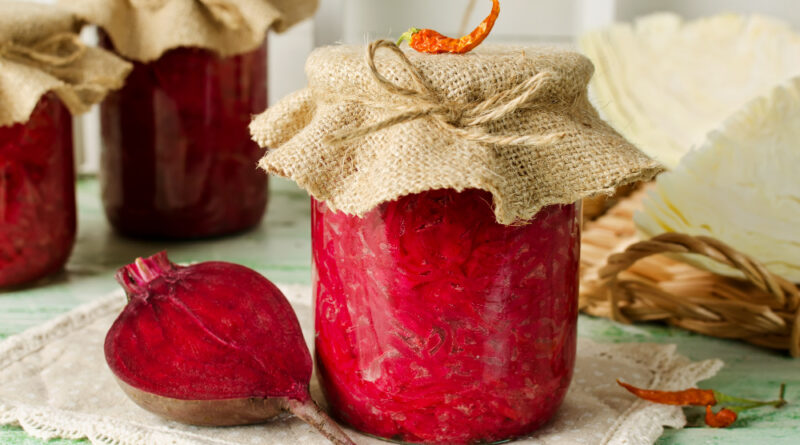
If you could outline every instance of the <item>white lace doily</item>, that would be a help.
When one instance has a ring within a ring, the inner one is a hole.
[[[291,417],[262,425],[230,428],[209,428],[193,427],[163,420],[143,410],[128,400],[118,387],[105,363],[102,349],[105,333],[126,302],[122,294],[115,294],[75,310],[50,322],[0,343],[0,424],[18,425],[31,435],[45,440],[55,438],[88,438],[92,443],[112,445],[195,444],[277,444],[296,445],[326,443],[312,428]],[[664,426],[679,428],[686,424],[681,408],[639,402],[616,385],[615,379],[620,378],[635,385],[668,389],[681,389],[713,376],[723,364],[718,361],[692,362],[676,353],[675,346],[647,344],[599,344],[583,338],[579,341],[577,365],[573,382],[564,404],[553,421],[534,435],[515,443],[543,445],[558,444],[651,444],[661,435]],[[307,340],[313,339],[313,318],[310,303],[312,290],[307,286],[280,286],[296,309]],[[381,444],[385,443],[347,430],[358,444]],[[313,382],[312,393],[319,399],[319,390]]]

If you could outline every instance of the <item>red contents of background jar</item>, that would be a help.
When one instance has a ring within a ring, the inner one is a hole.
[[[251,139],[248,127],[252,115],[263,111],[267,105],[266,43],[254,51],[222,59],[211,51],[194,48],[181,48],[169,51],[156,61],[149,63],[134,62],[134,68],[122,90],[111,93],[102,105],[102,130],[104,147],[101,176],[105,211],[112,225],[123,234],[159,238],[194,238],[221,235],[241,231],[257,225],[265,212],[267,201],[267,176],[256,168],[263,151]],[[101,36],[101,46],[114,49],[107,36]]]
[[[489,192],[438,190],[412,195],[382,205],[361,218],[330,211],[324,203],[313,202],[312,228],[315,275],[316,350],[319,373],[326,396],[339,419],[367,433],[404,442],[461,443],[495,442],[528,434],[551,418],[564,398],[574,367],[576,343],[580,216],[579,205],[547,206],[527,225],[504,226],[496,223]]]
[[[47,94],[40,100],[26,123],[0,127],[0,286],[20,285],[37,279],[61,269],[69,257],[75,238],[76,216],[72,128],[72,115],[55,95]]]

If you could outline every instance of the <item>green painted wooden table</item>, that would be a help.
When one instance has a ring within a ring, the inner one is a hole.
[[[99,187],[94,179],[84,179],[78,182],[79,216],[79,235],[73,255],[64,272],[28,288],[0,293],[0,339],[19,332],[118,289],[113,277],[114,270],[135,258],[167,248],[173,261],[182,262],[221,260],[235,262],[254,268],[278,283],[310,283],[310,229],[309,203],[306,193],[285,180],[273,179],[268,215],[261,227],[244,234],[207,241],[173,243],[136,241],[116,236],[106,223],[99,200]],[[800,444],[800,361],[740,343],[709,338],[658,325],[624,326],[609,321],[582,316],[579,327],[581,335],[608,342],[640,341],[677,344],[681,353],[693,359],[722,358],[727,365],[714,379],[704,382],[702,386],[749,398],[773,399],[781,382],[788,383],[787,398],[791,404],[782,410],[764,409],[744,414],[736,428],[717,430],[702,427],[702,411],[687,410],[690,426],[682,430],[667,430],[658,444]],[[19,445],[43,444],[15,427],[0,427],[0,443]],[[70,441],[51,441],[51,444],[77,443]]]

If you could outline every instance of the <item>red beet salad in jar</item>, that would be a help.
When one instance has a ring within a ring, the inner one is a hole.
[[[271,148],[259,164],[268,172],[290,177],[311,194],[317,365],[324,392],[335,417],[365,433],[407,443],[464,444],[497,442],[530,434],[554,416],[569,386],[575,359],[581,198],[610,191],[623,184],[652,177],[662,169],[603,122],[587,100],[586,90],[594,68],[584,56],[558,49],[485,46],[466,57],[403,52],[382,41],[368,47],[340,46],[317,49],[307,63],[309,88],[289,96],[253,121],[250,131],[261,146]]]
[[[267,206],[268,178],[255,167],[263,152],[251,139],[247,128],[252,115],[267,107],[267,31],[272,27],[280,31],[311,15],[317,7],[317,0],[274,1],[268,0],[238,0],[234,2],[204,2],[193,0],[160,0],[144,2],[125,0],[62,0],[63,4],[76,12],[79,16],[101,28],[100,45],[133,62],[134,69],[124,88],[109,97],[102,105],[101,118],[103,144],[101,178],[104,209],[112,226],[123,234],[137,237],[179,239],[219,236],[252,228],[261,221]]]
[[[461,193],[451,190],[426,191],[383,204],[363,217],[332,211],[323,202],[313,202],[313,254],[315,270],[317,362],[327,396],[341,420],[371,434],[407,442],[450,443],[490,442],[523,435],[547,421],[559,406],[568,388],[575,359],[577,310],[580,210],[575,204],[545,207],[528,225],[504,226],[495,222],[489,193],[473,189]]]
[[[76,235],[76,211],[72,121],[72,115],[87,111],[90,106],[100,101],[110,88],[119,88],[130,69],[129,65],[111,54],[96,48],[88,48],[79,40],[80,25],[76,17],[58,8],[28,3],[2,2],[0,6],[0,70],[2,74],[0,85],[0,287],[26,284],[61,269],[69,257]]]

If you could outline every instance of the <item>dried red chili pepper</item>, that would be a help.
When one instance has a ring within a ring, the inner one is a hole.
[[[397,43],[399,46],[403,41],[408,40],[410,47],[420,52],[435,54],[448,53],[463,54],[469,52],[482,43],[492,30],[500,12],[499,0],[493,0],[493,7],[489,16],[471,33],[458,39],[447,37],[431,29],[422,29],[412,28],[401,36]]]
[[[778,399],[771,401],[760,401],[730,396],[714,390],[704,390],[695,388],[679,391],[669,391],[647,390],[635,387],[617,380],[617,383],[639,398],[661,404],[685,406],[706,406],[705,420],[707,425],[715,428],[728,427],[736,421],[740,412],[764,406],[772,406],[779,409],[788,403],[784,400],[785,384],[781,385]],[[726,405],[719,412],[714,413],[711,407],[720,404]]]
[[[684,406],[712,406],[717,404],[714,390],[704,390],[695,388],[679,391],[669,391],[647,390],[635,387],[618,380],[617,383],[639,398],[656,403],[662,404]]]
[[[706,408],[705,422],[709,426],[715,428],[722,428],[727,427],[734,423],[737,419],[738,415],[736,411],[726,408],[724,408],[717,413],[713,412],[712,408],[709,404]]]

